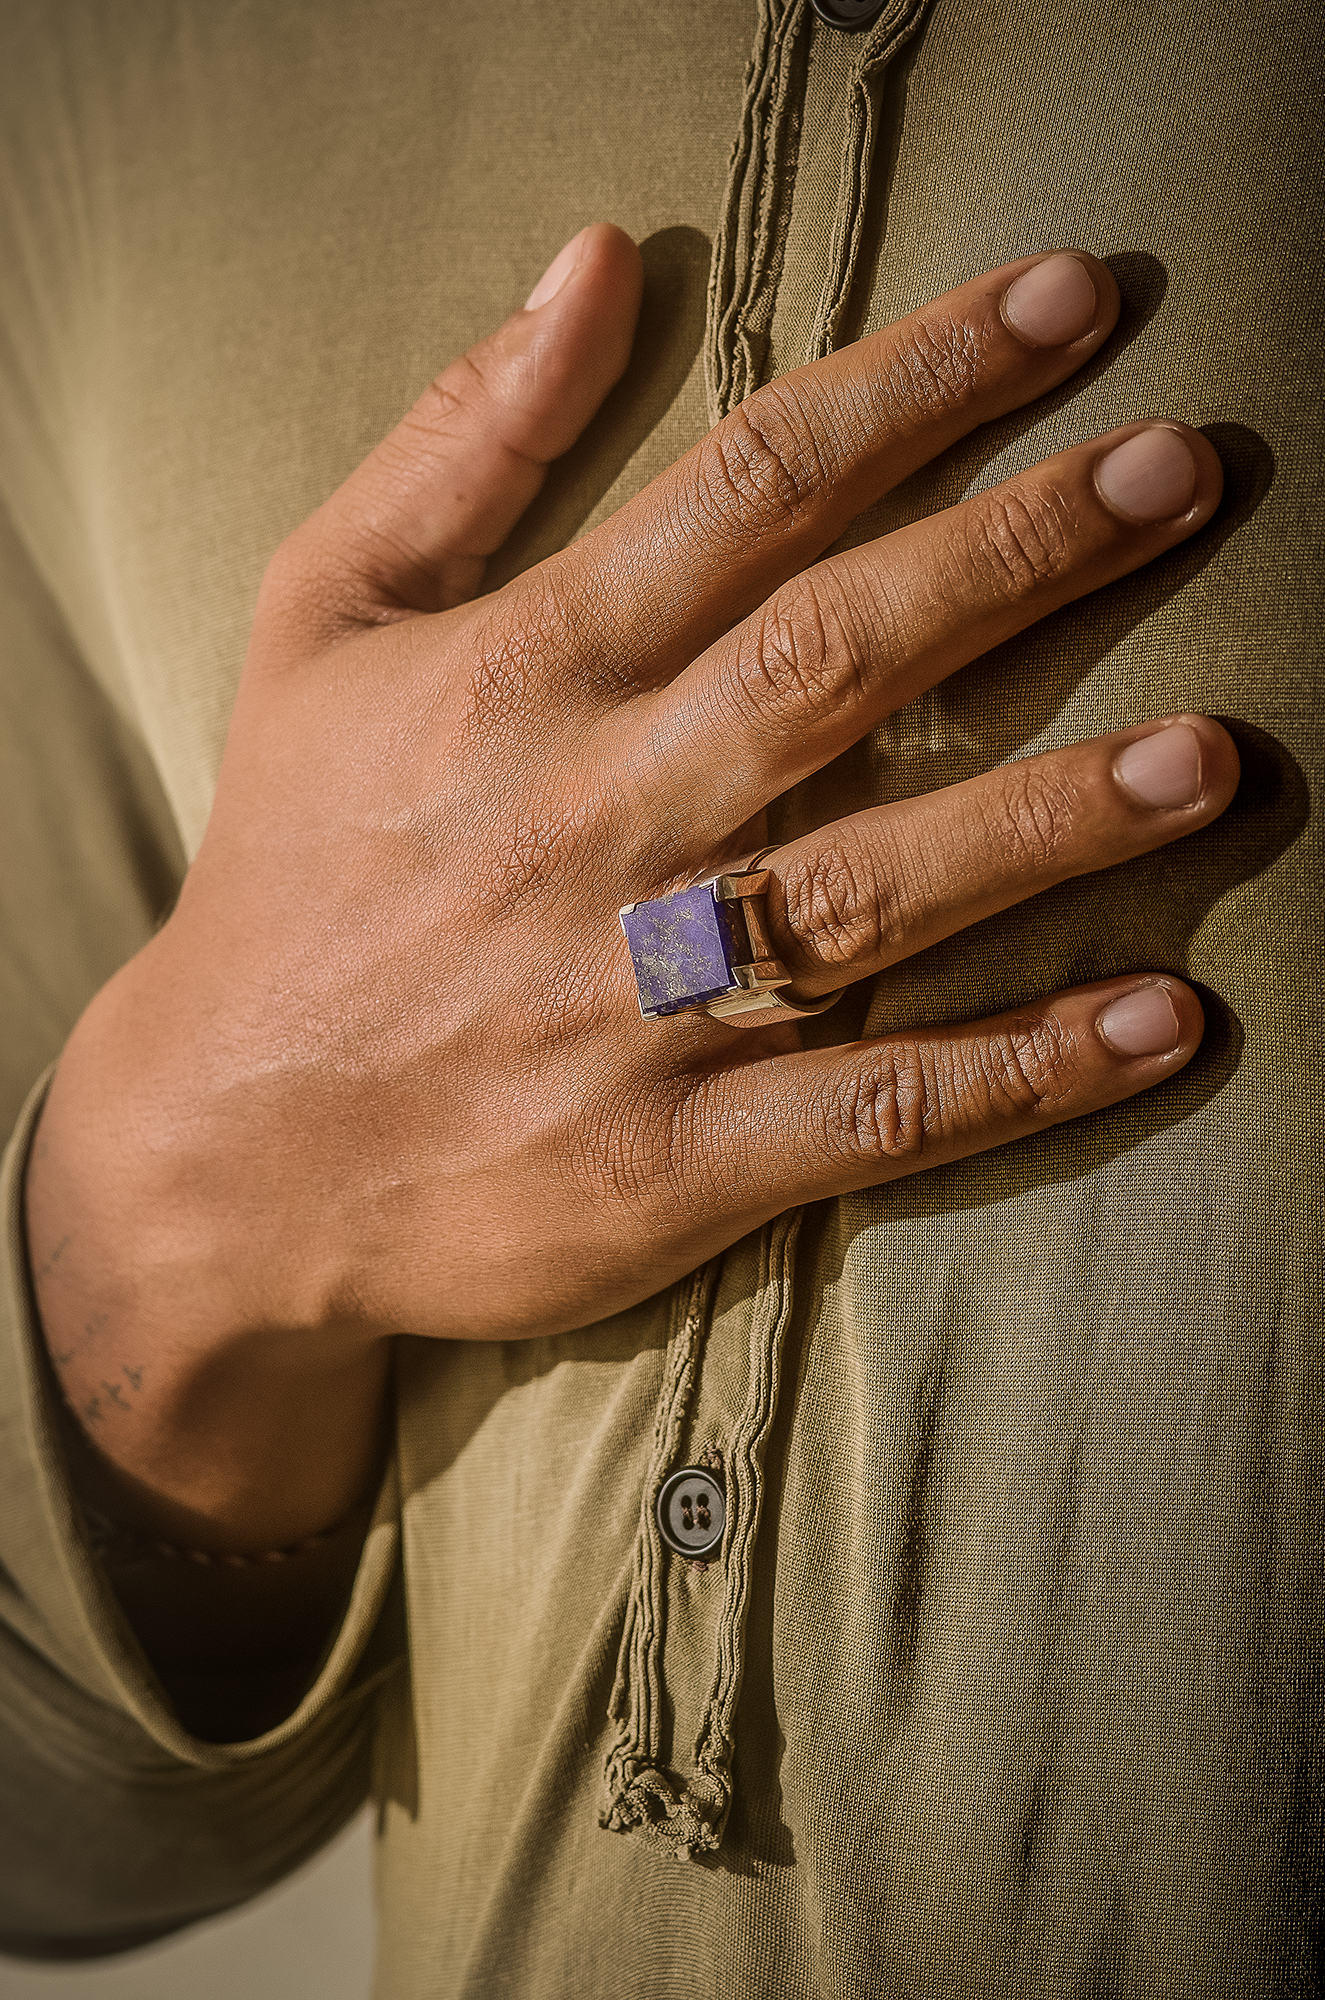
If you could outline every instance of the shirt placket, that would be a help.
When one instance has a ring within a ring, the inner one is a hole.
[[[714,1314],[721,1267],[712,1264],[678,1291],[642,1504],[628,1607],[610,1710],[614,1733],[606,1771],[607,1797],[601,1823],[615,1831],[637,1833],[683,1858],[718,1847],[730,1808],[736,1708],[741,1684],[744,1632],[761,1507],[765,1447],[776,1410],[786,1329],[792,1309],[792,1255],[802,1216],[799,1209],[777,1219],[755,1238],[757,1269],[753,1288],[736,1281],[737,1299]],[[722,1547],[712,1561],[692,1561],[664,1542],[657,1499],[670,1475],[685,1464],[718,1480],[726,1506]],[[724,1343],[723,1367],[705,1368],[705,1348],[714,1336]],[[742,1347],[744,1366],[731,1366]]]
[[[716,423],[772,375],[824,356],[839,341],[861,257],[871,172],[877,149],[884,72],[919,28],[931,0],[886,0],[862,31],[841,31],[814,17],[806,0],[763,0],[711,267],[706,354],[710,417]]]
[[[601,1824],[686,1858],[718,1849],[731,1807],[736,1724],[754,1561],[765,1487],[765,1456],[776,1409],[794,1290],[794,1253],[802,1216],[798,1209],[782,1216],[677,1288],[633,1559],[631,1584],[609,1713],[611,1731]],[[775,373],[828,353],[839,336],[859,263],[883,72],[918,25],[928,0],[888,0],[862,32],[843,33],[815,18],[805,0],[763,0],[711,270],[707,338],[708,390],[715,422]],[[721,1547],[698,1562],[666,1539],[668,1493],[686,1499],[710,1493],[725,1515]]]

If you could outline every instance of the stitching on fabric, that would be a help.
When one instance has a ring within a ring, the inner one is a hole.
[[[609,1714],[619,1728],[606,1765],[607,1802],[599,1823],[611,1831],[633,1831],[683,1860],[719,1847],[731,1805],[735,1715],[742,1680],[744,1635],[762,1500],[763,1454],[776,1410],[781,1361],[792,1304],[792,1258],[803,1212],[795,1209],[761,1231],[759,1283],[750,1324],[747,1393],[727,1454],[727,1486],[731,1502],[715,1666],[688,1780],[678,1780],[660,1766],[666,1560],[653,1511],[653,1497],[679,1446],[712,1306],[718,1264],[711,1265],[691,1283],[678,1331],[670,1344],[666,1376],[658,1407],[627,1619]]]
[[[731,1805],[735,1718],[743,1671],[744,1636],[762,1499],[763,1454],[776,1410],[782,1355],[792,1307],[792,1259],[803,1212],[795,1210],[766,1226],[760,1236],[760,1278],[751,1318],[746,1399],[727,1451],[729,1522],[714,1674],[693,1752],[694,1768],[686,1782],[661,1769],[667,1559],[654,1514],[654,1497],[679,1448],[694,1396],[721,1263],[715,1261],[678,1289],[641,1508],[629,1598],[608,1714],[615,1731],[605,1766],[606,1800],[599,1823],[610,1831],[635,1832],[684,1859],[719,1847]],[[797,0],[762,0],[708,285],[706,372],[711,421],[716,423],[759,385],[766,359],[795,182],[810,11]],[[865,191],[877,128],[874,86],[883,69],[917,26],[929,0],[893,0],[867,40],[852,78],[848,130],[828,265],[812,335],[813,359],[830,350],[849,293],[862,239]]]
[[[789,217],[800,125],[799,62],[808,44],[809,9],[798,0],[763,0],[755,42],[745,76],[743,101],[711,267],[707,309],[706,368],[710,421],[716,423],[759,385]]]
[[[864,227],[869,175],[877,137],[879,86],[884,70],[919,26],[930,0],[893,0],[870,32],[851,80],[848,124],[827,271],[804,361],[819,360],[832,351],[856,275]]]
[[[778,1218],[761,1233],[760,1287],[750,1322],[748,1394],[728,1450],[728,1489],[734,1496],[732,1525],[725,1556],[726,1586],[718,1633],[718,1656],[713,1686],[695,1746],[695,1765],[721,1800],[721,1818],[711,1823],[710,1847],[718,1845],[731,1801],[731,1768],[735,1736],[735,1715],[743,1675],[744,1639],[764,1487],[763,1458],[778,1402],[782,1359],[793,1300],[793,1254],[804,1211],[798,1208]]]
[[[608,1715],[617,1728],[605,1769],[607,1804],[599,1823],[622,1832],[637,1820],[624,1801],[655,1766],[661,1751],[662,1653],[665,1634],[666,1560],[654,1512],[654,1496],[678,1449],[695,1388],[699,1357],[709,1320],[720,1262],[716,1259],[676,1288],[663,1382],[657,1403],[649,1462],[644,1485],[627,1610]]]

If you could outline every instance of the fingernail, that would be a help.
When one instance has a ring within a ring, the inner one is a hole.
[[[1096,1024],[1098,1032],[1117,1053],[1131,1058],[1171,1051],[1180,1041],[1180,1025],[1170,997],[1162,986],[1146,986],[1138,989],[1112,1002],[1100,1015]]]
[[[1126,746],[1114,764],[1115,779],[1145,805],[1158,808],[1175,808],[1195,804],[1201,795],[1201,748],[1197,733],[1186,723],[1176,723]]]
[[[1009,288],[1002,301],[1002,317],[1016,336],[1033,346],[1062,346],[1086,333],[1094,323],[1097,307],[1095,286],[1085,265],[1072,254],[1059,253],[1026,271]]]
[[[1158,425],[1142,432],[1113,449],[1098,465],[1094,481],[1099,495],[1112,510],[1132,522],[1147,523],[1170,519],[1185,512],[1190,504],[1197,476],[1193,455],[1179,432]]]
[[[545,271],[525,302],[524,311],[534,311],[546,304],[561,290],[580,260],[581,241],[585,232],[581,231],[565,245]]]

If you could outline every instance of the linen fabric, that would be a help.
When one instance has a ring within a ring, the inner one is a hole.
[[[865,34],[840,35],[792,0],[671,0],[660,8],[285,1],[12,0],[0,25],[0,402],[4,1063],[9,1119],[0,1386],[0,1949],[68,1958],[125,1947],[241,1900],[311,1852],[371,1793],[378,1805],[382,2000],[727,1995],[803,2000],[1312,1995],[1321,1856],[1317,907],[1310,792],[1321,768],[1319,129],[1313,17],[1299,0],[1267,9],[1121,0],[891,0]],[[17,1192],[43,1075],[90,994],[151,933],[203,832],[259,579],[273,548],[352,468],[440,367],[515,307],[562,241],[605,216],[642,242],[646,301],[630,371],[489,572],[499,583],[606,516],[761,382],[1010,257],[1076,243],[1111,261],[1126,303],[1105,354],[1051,397],[969,438],[859,521],[852,541],[924,515],[1092,433],[1152,412],[1206,427],[1229,474],[1222,512],[1191,545],[1047,621],[914,703],[774,809],[770,839],[1042,749],[1185,707],[1234,718],[1245,783],[1223,819],[1175,847],[1040,896],[854,990],[807,1040],[979,1015],[1074,981],[1162,966],[1198,982],[1210,1026],[1199,1058],[1161,1090],[1030,1142],[780,1219],[671,1292],[579,1333],[509,1345],[400,1343],[396,1450],[343,1627],[297,1711],[255,1742],[204,1741],[175,1716],[101,1574],[62,1472],[49,1374],[28,1297]],[[731,1517],[722,1559],[698,1568],[667,1555],[651,1507],[666,1473],[709,1456],[722,1467]]]

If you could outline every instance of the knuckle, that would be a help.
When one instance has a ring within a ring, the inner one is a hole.
[[[774,941],[781,955],[792,964],[805,963],[826,968],[846,967],[856,961],[886,957],[901,944],[904,929],[897,885],[875,859],[854,842],[846,841],[836,848],[794,860],[783,875],[783,902],[773,918]]]
[[[1052,1014],[1022,1016],[988,1041],[988,1065],[991,1082],[991,1107],[1008,1115],[1039,1113],[1051,1107],[1071,1091],[1078,1069],[1074,1041],[1059,1018]]]
[[[485,865],[485,881],[481,899],[484,915],[490,918],[523,908],[531,895],[555,893],[575,871],[585,868],[592,857],[597,821],[588,785],[573,785],[568,792],[544,800],[521,798],[514,806],[509,824],[497,835]],[[595,998],[588,1018],[602,1018],[600,996]],[[549,991],[555,994],[561,989],[554,975]],[[583,986],[582,971],[576,975]]]
[[[1020,1126],[1051,1108],[1069,1090],[1074,1068],[1073,1045],[1062,1024],[1055,1016],[1026,1014],[986,1035],[966,1039],[954,1049],[947,1100],[940,1113],[946,1136],[994,1145],[1010,1126]]]
[[[479,741],[489,741],[527,711],[533,679],[533,665],[529,634],[516,627],[500,626],[482,635],[472,652],[468,689],[468,723],[472,736]]]
[[[616,1097],[592,1116],[582,1162],[594,1185],[619,1206],[643,1216],[655,1234],[662,1216],[677,1222],[709,1221],[716,1207],[730,1203],[733,1161],[749,1162],[750,1133],[744,1119],[733,1113],[720,1088],[721,1072],[643,1075],[625,1098]]]
[[[1045,768],[1033,766],[1011,769],[997,803],[1000,821],[996,831],[1012,866],[1041,873],[1053,868],[1071,839],[1075,803],[1070,791]]]
[[[870,657],[874,649],[850,598],[831,582],[831,571],[804,574],[782,590],[744,629],[736,658],[737,681],[749,705],[783,729],[789,724],[811,726],[830,717],[838,719],[864,702],[868,693]]]
[[[932,418],[968,405],[978,391],[983,371],[983,354],[974,328],[948,316],[926,316],[913,324],[897,350],[893,370],[892,392],[898,406],[922,418]]]
[[[1023,1016],[990,1034],[933,1042],[894,1042],[875,1052],[867,1065],[841,1073],[827,1102],[826,1125],[829,1142],[845,1159],[867,1165],[915,1168],[940,1147],[967,1150],[998,1143],[1029,1122],[1060,1115],[1077,1082],[1078,1063],[1072,1038],[1054,1015]]]
[[[666,1106],[661,1106],[651,1081],[641,1080],[638,1088],[593,1108],[577,1128],[576,1140],[584,1176],[616,1206],[656,1216],[660,1200],[670,1204],[677,1194],[685,1151],[686,1118],[679,1110],[668,1116]]]
[[[765,536],[772,530],[794,528],[829,481],[830,467],[805,411],[794,395],[776,384],[756,393],[704,439],[698,449],[696,485],[700,510],[728,534]]]
[[[1071,545],[1063,513],[1052,496],[1030,490],[1005,489],[986,494],[967,515],[967,553],[974,576],[1000,598],[1020,598],[1058,579],[1068,567]]]
[[[895,1043],[877,1052],[868,1065],[841,1072],[830,1092],[825,1109],[826,1134],[831,1147],[845,1159],[883,1167],[919,1158],[925,1142],[928,1110],[933,1094],[924,1051],[919,1044]]]
[[[518,592],[505,592],[489,604],[478,606],[462,641],[468,648],[468,726],[472,738],[479,746],[489,742],[494,734],[514,727],[527,732],[538,681],[547,677],[549,665],[571,655],[575,646],[574,612],[553,565],[544,565],[519,581]]]
[[[603,1021],[613,1018],[620,1010],[622,999],[619,970],[614,960],[606,956],[595,962],[569,954],[545,960],[528,982],[527,1001],[534,1040],[544,1048],[559,1049],[575,1043],[585,1044],[601,1033]]]

